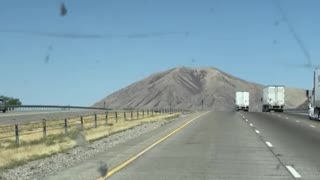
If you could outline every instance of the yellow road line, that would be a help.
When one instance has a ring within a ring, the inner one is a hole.
[[[113,169],[107,173],[105,177],[101,177],[97,180],[99,180],[103,179],[108,178],[128,165],[134,161],[142,155],[160,143],[176,133],[187,126],[189,124],[195,120],[199,118],[208,113],[209,112],[206,112],[190,120],[173,131],[160,139],[151,145],[147,147],[143,150],[134,156],[130,158]]]

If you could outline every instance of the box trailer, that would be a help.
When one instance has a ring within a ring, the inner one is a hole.
[[[263,102],[262,109],[263,112],[271,112],[269,111],[283,112],[285,107],[285,87],[283,86],[268,86],[263,89],[263,93],[262,102]]]
[[[235,97],[235,104],[238,112],[240,110],[246,111],[249,111],[249,99],[250,101],[249,96],[250,96],[249,92],[236,92]]]

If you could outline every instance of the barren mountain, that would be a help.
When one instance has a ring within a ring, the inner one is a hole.
[[[203,104],[203,110],[229,111],[235,108],[234,103],[235,91],[250,91],[250,111],[261,111],[261,101],[263,85],[245,81],[212,67],[196,68],[179,67],[154,74],[148,77],[114,93],[94,104],[97,107],[103,107],[105,102],[107,108],[116,109],[139,109],[168,108],[170,107],[178,109],[201,110]],[[296,108],[305,102],[305,91],[301,89],[286,88],[286,108]]]

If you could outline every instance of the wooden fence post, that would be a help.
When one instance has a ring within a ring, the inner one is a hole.
[[[16,141],[16,145],[19,145],[19,131],[18,124],[15,124],[15,131]]]
[[[94,117],[94,128],[97,128],[97,114],[95,114]]]
[[[108,125],[108,113],[107,111],[105,116],[106,120],[106,125]]]
[[[83,130],[84,128],[83,116],[80,116],[80,121],[81,125],[80,123],[80,129]]]
[[[47,139],[46,138],[46,133],[47,135],[46,130],[47,132],[46,127],[47,129],[46,125],[46,121],[47,120],[43,119],[43,140]]]
[[[64,123],[65,133],[66,136],[68,133],[68,128],[67,119],[64,119]]]
[[[115,112],[115,116],[116,124],[118,121],[118,114],[119,113]]]

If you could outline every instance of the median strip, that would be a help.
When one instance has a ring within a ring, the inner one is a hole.
[[[130,158],[124,162],[117,166],[113,169],[108,172],[105,177],[100,177],[99,180],[111,177],[111,176],[125,167],[134,161],[141,156],[154,147],[170,137],[175,134],[179,131],[186,127],[188,125],[192,122],[199,118],[208,113],[209,112],[206,112],[190,120],[179,127],[170,133],[160,139],[154,143],[147,147],[143,150],[134,156]]]

